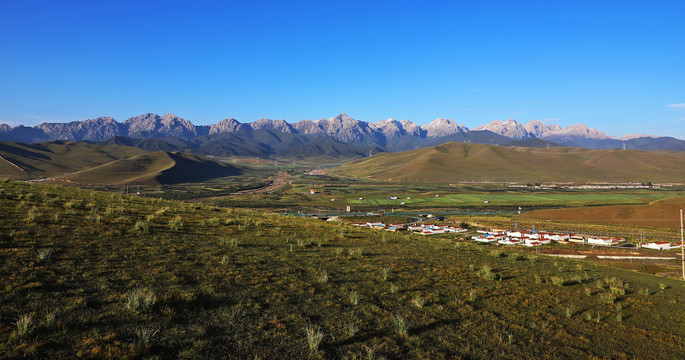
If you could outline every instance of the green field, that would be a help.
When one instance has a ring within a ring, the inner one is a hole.
[[[378,195],[365,196],[362,201],[357,198],[349,197],[345,200],[352,204],[402,207],[401,202],[405,202],[406,207],[437,207],[508,206],[557,206],[561,204],[568,206],[581,206],[603,204],[635,204],[646,203],[667,197],[669,193],[647,192],[617,192],[609,193],[596,191],[596,192],[562,193],[478,193],[442,194],[437,197],[429,195],[415,195],[408,193],[393,195],[399,198],[391,201],[388,196]],[[483,201],[488,201],[487,205]]]
[[[337,191],[333,189],[326,189],[326,193],[311,194],[307,192],[299,192],[295,189],[290,189],[274,194],[254,195],[250,194],[225,196],[208,200],[211,204],[231,207],[282,209],[299,207],[313,209],[318,208],[325,212],[338,210],[350,205],[354,211],[375,211],[381,209],[400,211],[414,211],[435,209],[448,210],[500,210],[504,209],[513,210],[520,206],[524,209],[578,206],[647,204],[653,201],[683,195],[683,191],[620,191],[550,192],[514,192],[510,193],[498,191],[492,192],[458,192],[454,193],[440,192],[438,197],[431,193],[404,192],[400,189],[381,189],[360,187],[353,190]],[[390,199],[391,196],[398,196],[397,200]]]
[[[584,262],[538,256],[520,249],[510,250],[455,241],[452,235],[433,238],[363,229],[343,224],[140,197],[4,181],[0,185],[0,358],[94,358],[377,359],[604,358],[621,359],[644,358],[675,359],[685,358],[684,302],[685,288],[682,281]]]

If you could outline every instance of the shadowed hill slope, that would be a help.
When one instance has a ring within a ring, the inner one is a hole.
[[[104,184],[169,184],[202,181],[218,177],[237,175],[241,171],[233,166],[224,164],[195,155],[176,152],[172,153],[159,151],[150,153],[141,154],[130,158],[118,160],[86,170],[82,172],[64,177],[74,182]]]
[[[183,139],[176,137],[169,137],[156,139],[140,138],[133,138],[120,136],[116,136],[107,140],[98,142],[96,144],[105,145],[120,145],[137,147],[149,151],[165,151],[169,152],[178,151],[184,151],[193,148],[193,144]]]
[[[502,182],[526,182],[541,181],[578,182],[597,181],[620,182],[682,182],[685,177],[685,153],[661,151],[649,152],[637,150],[594,150],[579,148],[555,147],[551,148],[505,147],[480,144],[456,143],[448,143],[439,146],[399,153],[384,153],[368,158],[353,161],[333,171],[341,174],[383,180],[407,182],[497,181]]]

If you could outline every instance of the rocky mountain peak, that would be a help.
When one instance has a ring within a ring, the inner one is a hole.
[[[209,131],[209,135],[214,134],[228,132],[233,132],[249,128],[249,127],[233,118],[227,118],[222,120],[216,124],[211,125]]]
[[[454,120],[450,119],[441,118],[437,118],[430,123],[421,127],[426,133],[426,137],[441,137],[451,135],[457,133],[465,133],[469,131],[467,127],[457,124]]]
[[[376,136],[379,140],[382,139],[380,142],[386,142],[397,137],[407,134],[402,124],[393,118],[392,117],[387,119],[374,123],[369,124],[373,131],[381,133]]]
[[[561,127],[557,124],[546,124],[539,120],[532,120],[525,125],[524,124],[524,128],[528,133],[530,137],[539,138],[543,137],[547,133],[560,131]]]
[[[296,132],[307,135],[320,135],[324,134],[323,129],[319,127],[319,123],[321,120],[314,121],[307,119],[295,123],[291,125],[296,131]]]
[[[414,136],[421,137],[423,131],[420,126],[408,120],[400,120],[399,123],[401,124],[403,129],[405,130],[406,134]]]
[[[282,119],[275,120],[263,118],[251,123],[244,124],[232,118],[223,119],[218,124],[197,126],[188,121],[169,112],[161,116],[151,113],[130,117],[121,124],[111,117],[103,117],[66,123],[43,123],[33,127],[20,126],[12,127],[6,124],[0,124],[0,140],[5,141],[35,142],[54,140],[105,140],[115,136],[123,136],[143,138],[156,138],[174,136],[187,139],[202,135],[253,129],[266,129],[289,133],[319,136],[330,136],[345,142],[370,144],[374,143],[396,150],[406,149],[437,138],[459,133],[468,133],[469,129],[451,119],[437,118],[428,124],[420,126],[408,120],[397,120],[391,117],[374,123],[357,120],[345,113],[329,118],[324,118],[315,121],[305,120],[290,124]],[[539,120],[532,120],[523,125],[512,118],[505,121],[494,120],[484,125],[478,126],[473,130],[488,130],[500,135],[517,140],[532,138],[538,138],[571,146],[585,146],[592,147],[615,146],[616,139],[607,135],[603,132],[578,123],[564,128],[557,124],[547,124]],[[621,141],[630,141],[637,138],[656,138],[641,140],[641,143],[655,144],[660,141],[658,137],[647,135],[630,135],[622,137]],[[680,149],[671,141],[670,145],[659,145]],[[656,145],[649,145],[651,149],[656,149]]]
[[[125,126],[120,124],[110,117],[99,117],[94,119],[90,119],[83,121],[74,121],[66,123],[43,123],[34,127],[34,129],[38,130],[45,134],[46,138],[52,140],[98,140],[104,137],[118,136],[125,133]]]
[[[324,134],[332,136],[344,142],[357,142],[362,141],[366,137],[374,137],[374,132],[369,123],[356,120],[344,113],[328,119],[322,119],[317,122],[317,126],[322,130]]]
[[[129,136],[136,137],[142,137],[157,138],[169,136],[177,136],[183,138],[190,138],[198,135],[194,125],[191,122],[176,116],[174,114],[168,113],[160,117],[158,114],[147,113],[139,116],[133,117],[123,122],[128,128]]]
[[[282,119],[277,120],[273,120],[265,118],[262,118],[248,125],[254,130],[260,129],[273,130],[288,133],[294,133],[294,128],[289,124]]]
[[[611,138],[603,132],[592,128],[590,128],[583,124],[576,124],[568,127],[567,129],[567,133],[570,134],[581,136],[588,138],[597,139],[607,139]]]
[[[349,116],[345,113],[342,113],[337,116],[327,119],[321,119],[320,121],[331,123],[353,124],[356,124],[361,122]]]
[[[517,140],[521,140],[530,137],[529,133],[524,127],[524,126],[513,119],[508,119],[507,121],[503,122],[499,120],[494,120],[487,124],[476,127],[475,130],[487,130],[497,134],[511,138]]]

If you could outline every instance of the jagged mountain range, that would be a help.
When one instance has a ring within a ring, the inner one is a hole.
[[[196,139],[195,142],[220,134],[266,130],[275,133],[303,135],[311,137],[329,137],[346,144],[383,149],[394,152],[435,145],[449,141],[525,146],[530,143],[540,147],[546,144],[593,148],[625,148],[629,149],[685,151],[685,141],[669,137],[631,136],[615,139],[598,130],[579,124],[563,127],[557,124],[546,124],[536,119],[524,124],[511,119],[505,121],[495,120],[472,130],[449,119],[439,118],[426,125],[418,125],[408,120],[396,120],[392,118],[373,123],[357,120],[344,113],[328,119],[307,120],[291,123],[281,120],[262,119],[249,123],[242,123],[230,117],[212,125],[196,125],[172,114],[159,115],[150,113],[133,117],[120,123],[110,117],[106,117],[66,123],[44,123],[34,127],[18,126],[13,128],[5,124],[0,124],[0,141],[13,141],[29,143],[58,140],[87,141],[101,141],[116,137],[159,139],[172,143]],[[542,141],[526,141],[537,138]]]

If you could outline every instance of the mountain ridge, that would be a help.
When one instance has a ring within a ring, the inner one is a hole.
[[[517,141],[529,139],[539,139],[565,146],[595,148],[614,148],[685,151],[685,141],[673,138],[648,135],[627,135],[619,139],[607,135],[602,131],[580,124],[563,127],[557,124],[546,124],[539,120],[532,120],[525,124],[509,119],[505,121],[495,120],[471,129],[451,119],[438,118],[425,125],[419,125],[407,120],[398,120],[391,118],[373,123],[355,119],[344,113],[333,117],[289,123],[282,119],[275,120],[264,118],[248,123],[242,123],[233,118],[226,118],[213,125],[195,125],[190,121],[169,113],[162,115],[148,113],[132,117],[120,123],[111,117],[103,117],[66,123],[44,123],[31,127],[20,125],[13,128],[6,124],[0,124],[0,141],[12,141],[30,143],[59,140],[82,141],[102,141],[115,137],[158,139],[172,137],[187,140],[203,136],[242,131],[266,130],[320,137],[329,136],[345,143],[384,147],[392,151],[401,151],[433,144],[437,139],[479,131],[487,131]],[[396,145],[395,141],[406,145]]]

